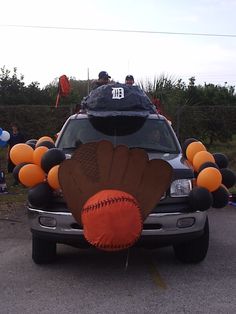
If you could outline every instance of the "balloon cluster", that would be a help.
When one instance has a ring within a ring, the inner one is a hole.
[[[7,146],[7,143],[10,138],[10,133],[6,131],[1,128],[0,129],[0,147],[3,147]]]
[[[37,140],[33,139],[29,140],[25,143],[21,143],[14,145],[10,151],[10,157],[15,166],[13,173],[14,179],[29,188],[28,195],[29,202],[32,206],[39,207],[43,207],[49,205],[53,195],[53,191],[61,189],[58,178],[58,173],[59,165],[66,157],[64,152],[57,148],[56,149],[52,138],[48,136],[44,136]]]
[[[204,211],[211,207],[216,208],[222,208],[228,204],[230,194],[228,189],[234,186],[236,182],[236,176],[234,172],[228,168],[228,159],[223,153],[209,153],[203,143],[193,138],[188,138],[183,145],[183,154],[192,166],[195,172],[195,185],[189,195],[189,201],[190,207],[193,211],[198,210]]]

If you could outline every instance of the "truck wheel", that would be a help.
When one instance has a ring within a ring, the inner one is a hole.
[[[37,264],[44,264],[49,263],[55,260],[56,256],[56,242],[43,239],[37,237],[33,235],[32,238],[32,257],[33,261]]]
[[[209,243],[209,226],[208,219],[207,217],[204,228],[204,233],[198,238],[194,239],[190,241],[175,245],[174,246],[174,252],[177,259],[184,263],[198,263],[200,262],[206,257],[208,249]]]

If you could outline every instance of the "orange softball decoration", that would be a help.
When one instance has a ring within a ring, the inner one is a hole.
[[[207,167],[200,172],[197,177],[197,186],[203,187],[207,189],[211,192],[215,191],[216,190],[220,187],[222,180],[222,176],[219,170],[213,167]]]
[[[133,245],[137,241],[141,234],[143,225],[141,211],[135,198],[131,195],[123,191],[115,190],[102,190],[91,197],[87,200],[83,207],[81,215],[82,222],[84,229],[84,235],[88,242],[100,249],[110,251],[114,251],[127,248]]]
[[[196,153],[193,158],[193,162],[192,160],[193,166],[195,171],[198,171],[201,165],[206,162],[211,162],[215,163],[215,160],[212,154],[206,151],[201,151],[197,153]]]
[[[186,151],[186,155],[189,161],[192,162],[195,155],[197,153],[201,151],[206,151],[206,147],[204,146],[202,142],[198,141],[199,142],[193,142],[188,145]]]

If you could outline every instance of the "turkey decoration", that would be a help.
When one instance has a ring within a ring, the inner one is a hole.
[[[141,234],[144,221],[156,204],[160,201],[161,197],[168,188],[171,182],[173,169],[168,162],[159,159],[149,160],[146,152],[141,149],[129,149],[127,146],[121,145],[114,147],[110,141],[101,141],[81,145],[74,153],[71,159],[65,160],[60,164],[58,173],[60,185],[65,199],[69,208],[77,222],[83,225],[85,237],[89,243],[100,249],[108,251],[114,251],[124,249],[130,247],[137,241]]]

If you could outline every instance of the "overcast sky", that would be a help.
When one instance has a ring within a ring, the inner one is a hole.
[[[28,84],[33,81],[38,81],[42,87],[51,82],[56,78],[63,74],[76,79],[87,79],[87,68],[91,78],[97,78],[98,72],[105,69],[115,81],[123,82],[126,74],[133,74],[136,80],[152,79],[163,74],[176,79],[181,78],[186,82],[191,75],[196,77],[197,83],[202,84],[207,83],[236,85],[236,0],[177,0],[74,0],[0,0],[1,17],[0,22],[0,67],[6,66],[10,71],[16,66],[19,74],[23,74],[25,83]],[[117,32],[113,30],[150,31],[148,32]],[[208,36],[176,34],[172,33],[208,34]],[[110,31],[81,30],[83,29],[106,29]],[[232,36],[210,36],[211,34]]]

